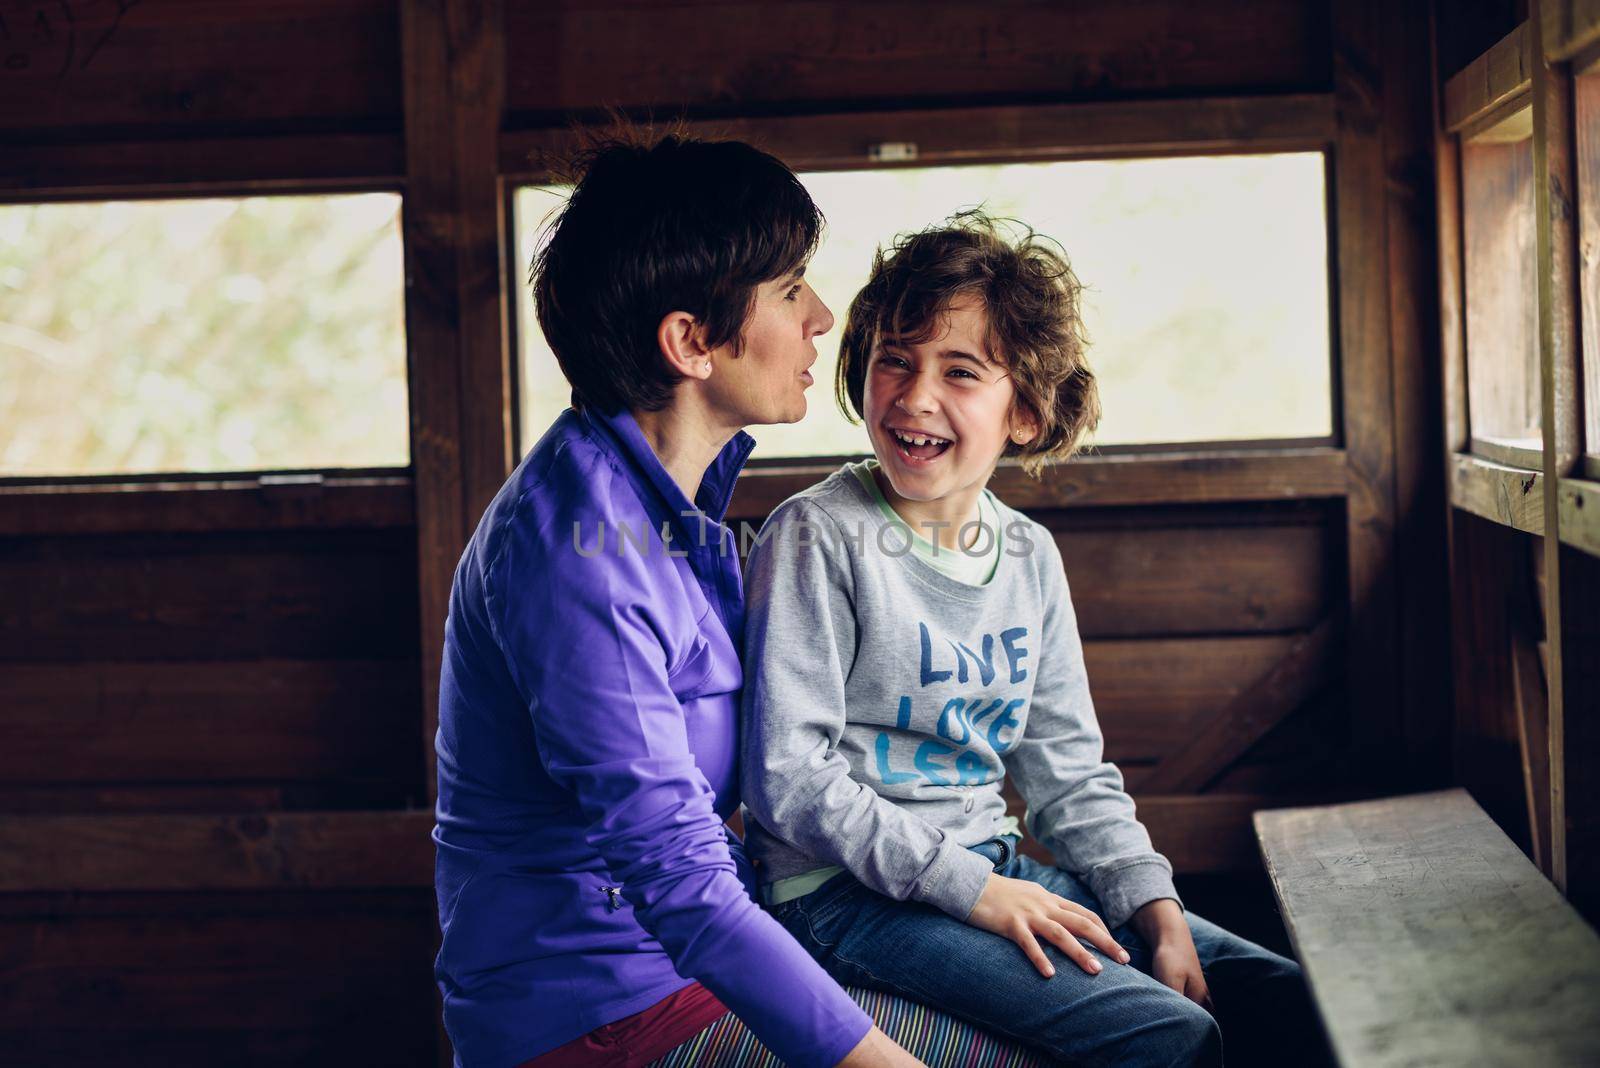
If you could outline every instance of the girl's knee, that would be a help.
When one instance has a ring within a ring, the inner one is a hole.
[[[1222,1064],[1222,1038],[1218,1022],[1206,1009],[1185,997],[1179,996],[1170,1003],[1169,1016],[1166,1028],[1171,1059],[1170,1063],[1176,1066],[1210,1067]]]

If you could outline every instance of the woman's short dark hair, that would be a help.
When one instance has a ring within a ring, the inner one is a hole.
[[[1098,388],[1085,356],[1087,343],[1081,315],[1080,284],[1059,246],[1015,220],[997,220],[971,209],[921,232],[901,236],[890,249],[877,251],[870,278],[851,303],[841,341],[835,381],[835,398],[845,416],[854,420],[864,413],[864,385],[873,353],[884,339],[916,345],[931,340],[945,312],[962,297],[977,297],[986,312],[989,356],[1009,370],[1017,403],[1037,418],[1038,434],[1026,445],[1007,444],[1005,455],[1019,457],[1024,468],[1037,475],[1046,462],[1071,457],[1101,416]]]
[[[738,343],[758,285],[792,272],[811,258],[820,236],[823,218],[800,181],[781,161],[740,141],[704,141],[672,133],[649,144],[627,134],[600,139],[567,163],[565,176],[575,185],[567,202],[549,225],[545,241],[531,267],[538,322],[572,389],[573,406],[614,414],[621,410],[658,410],[668,402],[682,377],[660,355],[657,333],[661,320],[672,311],[687,312],[703,325],[709,347]]]

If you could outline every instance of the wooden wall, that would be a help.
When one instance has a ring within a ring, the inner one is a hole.
[[[1437,394],[1431,275],[1432,221],[1425,12],[1310,0],[1112,3],[575,2],[82,0],[0,8],[0,197],[20,200],[180,192],[394,187],[405,192],[413,467],[369,478],[330,473],[318,487],[262,486],[249,476],[183,484],[0,486],[0,714],[11,743],[0,757],[0,1063],[434,1062],[430,800],[433,707],[449,577],[465,537],[513,461],[510,288],[504,195],[570,121],[616,107],[710,124],[770,143],[792,161],[845,165],[885,115],[951,156],[979,137],[996,153],[1038,157],[1303,146],[1328,152],[1337,399],[1332,443],[1091,457],[1034,481],[1002,471],[1000,494],[1055,529],[1067,562],[1110,756],[1121,762],[1157,842],[1186,873],[1256,869],[1247,816],[1258,806],[1443,781],[1446,728]],[[802,466],[756,470],[742,482],[733,514],[754,520],[821,472]]]

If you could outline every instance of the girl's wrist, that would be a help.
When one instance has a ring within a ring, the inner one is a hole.
[[[1189,936],[1188,926],[1181,906],[1175,899],[1162,898],[1148,902],[1136,910],[1132,918],[1133,925],[1144,940],[1153,946],[1179,934]]]

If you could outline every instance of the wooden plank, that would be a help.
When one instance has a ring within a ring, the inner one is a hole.
[[[1527,804],[1533,862],[1547,877],[1552,871],[1550,747],[1548,693],[1536,635],[1529,633],[1528,624],[1535,621],[1524,619],[1521,626],[1513,628],[1509,652],[1522,764],[1522,778]]]
[[[433,862],[431,810],[397,812],[273,813],[231,816],[178,814],[9,817],[0,821],[0,892],[261,890],[431,886]]]
[[[1199,154],[1235,150],[1312,150],[1331,143],[1336,130],[1332,97],[1327,94],[1293,94],[1273,97],[1223,97],[1182,100],[1076,103],[855,112],[773,117],[705,119],[685,124],[693,136],[745,140],[777,156],[798,172],[858,168],[870,163],[869,147],[886,141],[915,144],[917,166],[984,162],[1084,158],[1178,152]],[[577,147],[580,131],[567,125],[510,131],[501,136],[501,172],[535,183],[547,177],[541,161]]]
[[[1553,517],[1557,514],[1557,479],[1573,473],[1583,447],[1579,417],[1580,395],[1579,282],[1577,166],[1574,153],[1573,80],[1563,68],[1555,67],[1538,56],[1533,71],[1533,116],[1538,136],[1533,137],[1533,181],[1535,214],[1536,282],[1541,379],[1542,424],[1545,429],[1543,470],[1552,476],[1546,487],[1546,512]]]
[[[1558,526],[1561,542],[1595,556],[1600,556],[1600,483],[1575,479],[1562,479],[1558,491]]]
[[[68,130],[87,134],[185,126],[191,129],[300,126],[309,130],[339,122],[396,125],[401,110],[395,5],[379,0],[274,0],[241,5],[192,0],[161,3],[120,0],[114,3],[43,4],[7,11],[6,60],[0,71],[0,124],[18,140],[31,133],[46,141]]]
[[[1507,832],[1520,842],[1526,842],[1526,803],[1522,786],[1520,745],[1515,715],[1515,687],[1510,656],[1513,599],[1529,595],[1517,589],[1538,573],[1530,554],[1537,538],[1462,510],[1452,510],[1453,587],[1451,604],[1453,659],[1453,720],[1450,742],[1451,764],[1449,783],[1465,787]]]
[[[1206,788],[1267,733],[1300,708],[1327,679],[1336,645],[1333,621],[1324,621],[1310,632],[1296,639],[1279,662],[1235,697],[1187,739],[1187,743],[1158,762],[1140,781],[1140,790],[1149,793],[1196,793]]]
[[[1159,760],[1179,750],[1216,715],[1282,661],[1295,642],[1295,635],[1253,637],[1169,639],[1130,641],[1088,641],[1083,648],[1091,692],[1105,738],[1107,759],[1117,762]]]
[[[1573,79],[1574,99],[1573,106],[1577,209],[1579,271],[1582,401],[1584,413],[1585,435],[1582,451],[1592,458],[1591,467],[1600,461],[1600,71]],[[1600,478],[1600,471],[1590,469],[1589,478]]]
[[[225,535],[163,534],[24,539],[0,541],[0,662],[22,663],[118,660],[407,659],[415,657],[417,616],[412,539],[405,530],[372,531],[263,532]]]
[[[1557,863],[1554,881],[1591,924],[1600,923],[1600,613],[1594,609],[1600,602],[1600,558],[1561,544],[1550,548],[1560,553],[1559,571],[1562,588],[1559,631],[1563,645],[1560,661],[1563,715],[1559,724],[1552,722],[1550,740],[1553,844],[1552,854]]]
[[[61,664],[8,663],[0,676],[0,716],[8,742],[0,751],[0,781],[10,788],[28,784],[349,780],[391,784],[420,798],[420,760],[411,739],[421,714],[415,656],[394,660],[155,662],[80,661]]]
[[[1340,127],[1334,162],[1335,244],[1342,432],[1350,470],[1345,524],[1348,564],[1346,672],[1351,713],[1351,739],[1355,761],[1380,783],[1398,773],[1403,762],[1403,718],[1399,707],[1400,687],[1398,589],[1393,562],[1396,549],[1396,485],[1394,372],[1390,353],[1389,280],[1385,165],[1380,104],[1385,92],[1381,54],[1383,15],[1381,5],[1371,1],[1333,6],[1334,72]]]
[[[0,1064],[70,1066],[101,1064],[138,1065],[281,1063],[416,1063],[433,1045],[429,962],[433,951],[432,893],[419,889],[400,892],[320,892],[316,894],[108,895],[67,898],[0,920],[0,956],[7,961],[0,988]]]
[[[991,480],[989,487],[1012,507],[1027,510],[1089,506],[1198,503],[1339,498],[1346,493],[1345,453],[1331,448],[1078,456],[1065,464],[1049,466],[1037,480],[1012,463],[1002,463]],[[763,520],[778,504],[833,473],[835,464],[787,465],[748,468],[737,483],[728,518]]]
[[[1325,612],[1331,586],[1329,532],[1325,526],[1274,526],[1077,529],[1068,518],[1047,514],[1038,518],[1056,530],[1081,631],[1085,639],[1287,632],[1310,628]]]
[[[62,483],[0,486],[0,537],[78,534],[219,532],[228,531],[409,528],[416,522],[411,479],[407,476],[355,477],[294,476],[282,481],[268,477],[218,480],[97,483]]]
[[[407,325],[410,356],[414,468],[416,472],[424,718],[421,743],[431,792],[435,779],[433,742],[444,631],[454,567],[479,513],[511,469],[510,385],[501,207],[494,157],[504,98],[503,8],[500,0],[445,4],[434,0],[405,0],[400,7],[407,160],[407,199],[404,228],[407,257]]]
[[[1489,520],[1532,534],[1543,534],[1544,512],[1543,476],[1538,472],[1506,467],[1475,456],[1458,453],[1453,459],[1451,478],[1451,500],[1453,505]]]
[[[1547,706],[1545,725],[1551,762],[1548,787],[1536,780],[1533,787],[1546,795],[1534,800],[1551,808],[1549,870],[1558,888],[1569,891],[1569,850],[1566,811],[1575,801],[1568,793],[1568,773],[1582,780],[1592,773],[1570,761],[1567,751],[1566,658],[1592,658],[1595,650],[1570,641],[1563,630],[1570,617],[1587,631],[1591,627],[1583,619],[1593,611],[1593,587],[1563,578],[1559,534],[1559,489],[1562,478],[1574,472],[1582,447],[1578,410],[1578,278],[1572,79],[1565,69],[1552,66],[1539,49],[1533,69],[1533,140],[1541,413],[1543,421],[1544,503],[1550,537],[1543,556]],[[1598,704],[1580,700],[1572,715],[1593,717]],[[1579,785],[1579,796],[1600,799],[1600,793]],[[1541,4],[1536,0],[1532,8],[1535,26],[1540,22]],[[1576,673],[1581,689],[1584,672]],[[1566,604],[1576,594],[1577,604]]]
[[[1600,0],[1542,0],[1539,20],[1545,56],[1554,61],[1566,60],[1600,42]]]
[[[283,780],[272,782],[167,782],[7,783],[0,786],[0,813],[9,816],[179,813],[247,813],[277,811],[330,811],[402,809],[418,802],[422,795],[420,763],[410,751],[403,755],[416,763],[406,776],[391,779]]]
[[[1335,806],[1262,812],[1254,817],[1261,848],[1291,936],[1340,1062],[1345,1067],[1395,1065],[1592,1064],[1600,1048],[1600,940],[1561,899],[1559,894],[1463,790]]]
[[[1467,451],[1503,466],[1535,471],[1543,470],[1543,448],[1537,440],[1527,444],[1473,435]]]
[[[961,100],[1011,103],[1238,91],[1297,91],[1325,89],[1328,79],[1327,16],[1320,7],[1287,0],[1220,0],[1203,6],[1168,0],[1129,4],[926,5],[905,0],[877,0],[869,5],[842,5],[824,0],[755,5],[726,0],[663,4],[623,0],[507,5],[508,106],[535,119],[612,106],[721,114],[859,109]]]
[[[238,193],[324,192],[345,189],[399,188],[404,178],[404,146],[399,132],[315,132],[210,138],[105,140],[8,146],[0,162],[0,200],[33,202],[62,198]]]
[[[1444,127],[1451,132],[1458,132],[1473,122],[1498,111],[1531,91],[1533,39],[1526,21],[1459,72],[1449,78],[1444,84],[1443,101]]]
[[[1445,480],[1441,477],[1439,443],[1444,432],[1439,401],[1442,385],[1438,328],[1432,152],[1435,85],[1426,62],[1431,42],[1426,5],[1409,3],[1383,20],[1381,51],[1385,89],[1381,102],[1385,181],[1384,190],[1390,356],[1392,370],[1395,509],[1394,569],[1398,579],[1400,705],[1404,750],[1415,782],[1446,782],[1450,709],[1448,692],[1438,681],[1449,672],[1450,652],[1447,628],[1434,625],[1449,590],[1447,555],[1440,550],[1447,537]]]
[[[1433,108],[1436,215],[1438,246],[1438,300],[1440,315],[1440,347],[1446,467],[1445,481],[1448,485],[1449,457],[1467,450],[1469,436],[1466,375],[1466,339],[1462,183],[1460,149],[1457,138],[1444,129],[1442,107]],[[1445,29],[1439,25],[1439,3],[1430,4],[1432,85],[1440,84],[1440,38]]]
[[[1256,794],[1214,794],[1202,796],[1170,796],[1133,791],[1137,818],[1149,831],[1153,844],[1172,864],[1179,875],[1249,872],[1261,871],[1260,857],[1251,827],[1251,815],[1258,810],[1315,803],[1312,796],[1303,791],[1275,796]],[[1055,864],[1055,859],[1043,845],[1025,833],[1019,850],[1045,864]],[[1027,807],[1008,780],[1005,789],[1008,813],[1022,823]]]

